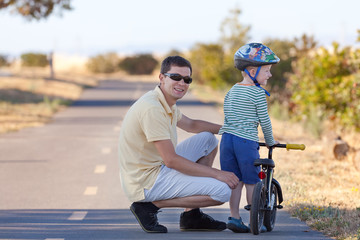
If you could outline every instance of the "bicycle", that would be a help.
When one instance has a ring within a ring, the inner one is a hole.
[[[279,182],[273,177],[275,164],[272,158],[272,153],[274,148],[285,148],[288,150],[305,150],[305,144],[278,144],[273,146],[269,147],[268,158],[262,158],[255,160],[254,165],[256,166],[260,166],[261,170],[259,174],[260,181],[255,185],[254,190],[252,197],[252,201],[251,206],[246,206],[245,209],[250,210],[250,227],[251,231],[254,235],[258,235],[261,231],[263,224],[268,232],[272,231],[275,225],[276,215],[277,209],[281,209],[284,207],[280,205],[283,201],[282,189]],[[265,143],[259,143],[260,146],[266,146]]]

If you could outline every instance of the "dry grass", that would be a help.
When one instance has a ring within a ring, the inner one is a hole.
[[[79,97],[84,87],[93,86],[97,84],[97,80],[83,74],[78,74],[62,72],[56,75],[56,79],[48,79],[48,71],[45,69],[35,69],[33,68],[25,69],[20,70],[9,69],[14,75],[10,77],[0,77],[0,133],[19,130],[25,127],[29,127],[40,126],[51,120],[53,114],[60,110]]]
[[[327,235],[339,239],[360,239],[360,172],[355,168],[353,163],[349,157],[341,161],[335,159],[329,154],[323,154],[332,152],[332,146],[321,140],[314,139],[310,135],[303,131],[301,127],[294,123],[290,124],[282,121],[272,120],[272,121],[276,138],[283,142],[300,143],[306,144],[307,148],[304,152],[290,151],[289,152],[279,149],[275,150],[273,156],[276,162],[276,171],[275,176],[280,182],[283,189],[286,209],[290,211],[293,215],[304,221],[311,227],[322,232]]]

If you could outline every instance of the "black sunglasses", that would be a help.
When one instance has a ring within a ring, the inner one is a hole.
[[[172,80],[177,81],[181,81],[183,79],[186,84],[190,84],[192,82],[192,78],[188,76],[183,76],[179,74],[175,73],[162,73],[166,76],[170,77]]]

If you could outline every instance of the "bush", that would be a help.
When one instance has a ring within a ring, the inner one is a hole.
[[[215,89],[219,87],[224,85],[226,81],[221,74],[224,72],[224,67],[228,66],[224,62],[225,55],[222,46],[218,44],[198,44],[190,50],[190,62],[192,63],[193,71],[193,77],[196,82],[202,84],[207,84]]]
[[[6,56],[2,55],[0,55],[0,67],[7,66],[9,65],[9,62]]]
[[[44,67],[48,65],[48,62],[47,55],[39,53],[26,53],[21,55],[22,65],[22,66],[33,67]]]
[[[124,59],[119,63],[119,67],[128,73],[133,75],[137,74],[142,75],[147,74],[151,74],[157,66],[158,65],[158,61],[150,54],[141,54],[131,57],[127,57]]]
[[[110,73],[114,72],[118,70],[117,64],[118,64],[119,59],[116,53],[111,52],[103,55],[100,54],[91,58],[90,59],[87,63],[87,67],[91,72],[96,73]]]
[[[360,131],[360,88],[358,87],[360,84],[359,63],[360,55],[359,50],[353,50],[348,47],[340,49],[338,44],[334,42],[332,51],[322,48],[313,53],[303,57],[298,60],[295,65],[295,72],[291,77],[291,87],[293,91],[292,99],[296,105],[295,113],[304,116],[308,119],[310,118],[314,109],[316,110],[317,116],[319,118],[338,121],[344,127],[354,127]]]

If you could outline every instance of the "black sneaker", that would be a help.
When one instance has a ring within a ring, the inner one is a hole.
[[[142,228],[145,232],[152,233],[167,233],[167,228],[164,226],[159,224],[158,222],[157,215],[159,208],[150,202],[135,202],[131,205],[130,209],[136,218]]]
[[[226,229],[226,223],[224,222],[219,221],[215,220],[211,217],[208,215],[204,213],[198,208],[192,210],[187,212],[183,212],[180,217],[180,227],[181,231],[222,231]]]

